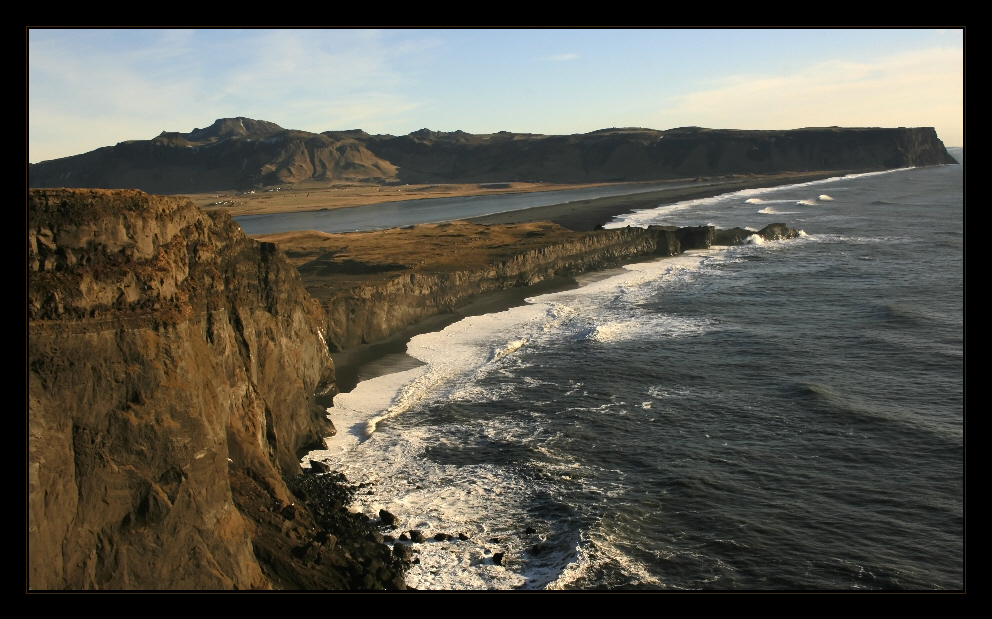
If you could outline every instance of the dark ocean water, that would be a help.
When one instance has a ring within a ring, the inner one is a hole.
[[[464,320],[439,332],[415,337],[407,350],[424,365],[361,383],[353,392],[338,396],[329,412],[340,432],[326,451],[312,453],[366,486],[354,507],[373,515],[382,507],[399,516],[401,529],[469,534],[469,541],[428,542],[407,580],[419,588],[575,588],[780,590],[811,589],[961,589],[964,585],[964,404],[963,165],[902,170],[723,196],[633,214],[614,225],[674,224],[760,227],[778,221],[807,233],[799,239],[695,252],[587,277],[578,289],[536,297],[527,306]],[[502,566],[492,560],[496,552],[506,553]]]

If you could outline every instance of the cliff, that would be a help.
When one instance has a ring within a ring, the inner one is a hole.
[[[430,224],[376,232],[332,235],[316,232],[278,234],[258,237],[279,244],[298,268],[307,291],[324,306],[327,317],[325,336],[332,353],[383,339],[432,316],[451,313],[484,294],[519,286],[530,286],[554,277],[566,276],[660,256],[671,256],[690,249],[703,249],[715,244],[736,244],[744,241],[753,231],[742,236],[720,232],[711,227],[654,227],[575,232],[550,223],[539,223],[497,226],[455,222],[448,224]],[[757,234],[767,239],[789,238],[798,234],[781,224],[771,224]]]
[[[380,183],[495,183],[511,181],[570,183],[638,181],[734,174],[766,174],[806,171],[862,171],[955,163],[932,128],[812,128],[776,131],[715,130],[692,127],[662,131],[650,129],[606,129],[583,134],[555,136],[502,132],[483,135],[422,129],[404,136],[371,135],[359,130],[316,133],[284,129],[272,123],[244,118],[219,119],[210,127],[185,133],[164,132],[152,140],[131,140],[80,155],[28,165],[30,187],[136,188],[155,193],[178,194],[341,180]]]
[[[313,394],[333,384],[333,369],[324,340],[324,314],[303,288],[298,273],[273,245],[250,240],[226,214],[206,214],[184,199],[149,196],[137,191],[33,190],[28,195],[28,586],[33,589],[237,589],[278,587],[379,588],[397,577],[393,570],[369,578],[366,553],[388,554],[388,548],[334,547],[337,539],[354,533],[316,529],[326,526],[301,506],[284,481],[300,472],[296,451],[334,432]]]
[[[737,174],[764,174],[818,170],[855,171],[957,163],[948,153],[933,128],[815,128],[775,131],[716,130],[691,127],[661,131],[650,129],[607,129],[579,135],[549,136],[502,132],[484,137],[458,132],[446,133],[423,130],[402,137],[373,136],[365,141],[367,149],[398,167],[400,179],[410,183],[528,181],[563,183],[622,182]]]

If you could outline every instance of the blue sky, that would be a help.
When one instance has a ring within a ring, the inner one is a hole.
[[[244,116],[274,122],[286,128],[319,131],[360,128],[372,133],[405,134],[420,128],[488,134],[499,130],[551,134],[581,133],[608,127],[670,128],[691,125],[716,128],[787,129],[808,126],[934,126],[946,146],[963,145],[963,30],[387,30],[383,31],[273,30],[50,30],[28,30],[28,161],[34,162],[73,155],[129,139],[151,139],[163,130],[186,132],[224,117]]]

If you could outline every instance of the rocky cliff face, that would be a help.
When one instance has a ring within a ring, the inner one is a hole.
[[[755,232],[745,231],[745,235],[719,234],[712,226],[628,228],[577,233],[549,224],[500,227],[460,223],[441,229],[431,225],[359,235],[324,235],[330,238],[282,237],[278,243],[295,257],[306,289],[321,302],[327,315],[326,338],[333,352],[380,340],[435,315],[450,313],[482,294],[518,286],[529,286],[556,276],[567,276],[658,256],[671,256],[689,249],[703,249],[715,244],[737,244]],[[797,233],[780,224],[773,224],[757,233],[767,239],[787,238]],[[512,229],[518,238],[509,244],[487,244],[498,232]],[[408,240],[421,251],[390,254],[383,253],[382,246],[397,247]],[[456,246],[457,263],[432,255],[431,242],[441,242],[441,256],[450,256]],[[375,252],[379,264],[362,262]],[[334,241],[340,246],[333,250],[325,244]],[[432,229],[421,237],[420,228]]]
[[[185,200],[149,196],[136,191],[36,190],[28,196],[29,435],[28,496],[29,587],[37,589],[138,588],[253,588],[270,586],[251,548],[257,527],[235,507],[230,477],[249,478],[279,503],[293,503],[282,477],[300,472],[295,450],[332,432],[312,395],[334,378],[323,336],[323,314],[301,285],[298,273],[272,245],[248,240],[227,215],[204,213]]]
[[[129,141],[76,156],[29,165],[29,184],[33,187],[72,187],[137,188],[155,193],[178,194],[332,180],[417,183],[487,183],[513,181],[572,183],[638,181],[715,175],[794,172],[807,170],[852,171],[955,163],[932,128],[812,128],[783,131],[714,130],[691,127],[661,131],[650,129],[606,129],[578,135],[554,136],[501,132],[487,135],[420,130],[405,136],[370,135],[360,130],[314,133],[284,129],[272,123],[244,118],[220,119],[211,126],[186,133],[164,132],[152,140]]]

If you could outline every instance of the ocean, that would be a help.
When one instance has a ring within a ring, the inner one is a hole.
[[[618,218],[607,227],[659,224],[759,227],[778,221],[805,232],[796,239],[698,251],[583,276],[575,289],[529,298],[526,305],[464,320],[410,340],[406,354],[387,360],[397,371],[360,382],[354,390],[338,395],[328,413],[339,431],[325,450],[311,453],[362,486],[352,507],[374,517],[384,507],[399,519],[396,534],[413,529],[468,538],[423,543],[406,580],[418,589],[845,590],[958,590],[964,588],[964,244],[963,165],[895,170],[737,193],[658,207]]]

